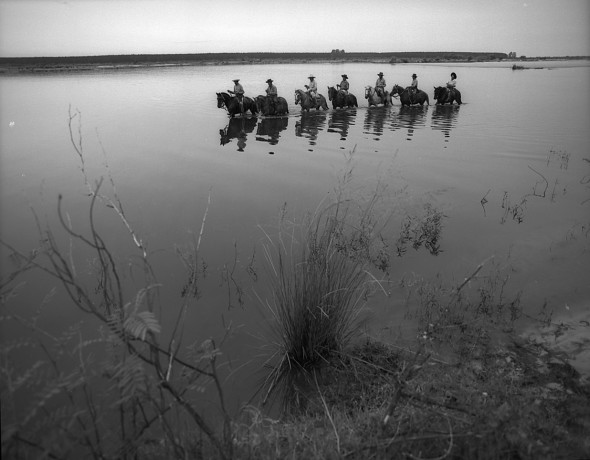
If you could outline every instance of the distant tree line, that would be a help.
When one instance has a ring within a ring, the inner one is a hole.
[[[206,53],[184,54],[142,54],[120,55],[82,56],[30,57],[22,57],[12,58],[0,57],[0,65],[37,66],[96,64],[129,64],[182,62],[191,63],[195,62],[265,60],[281,59],[286,60],[326,60],[345,57],[349,60],[368,60],[373,59],[377,60],[400,61],[404,59],[410,60],[477,59],[502,59],[507,58],[507,53],[435,52],[346,52],[342,49],[334,49],[329,53],[313,53],[291,52],[282,53],[260,52],[236,53]]]

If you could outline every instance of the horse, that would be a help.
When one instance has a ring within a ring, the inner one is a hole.
[[[321,108],[328,111],[328,106],[325,97],[319,93],[315,101],[305,90],[299,89],[295,91],[295,104],[301,104],[302,113],[304,110],[309,112],[310,108],[315,108],[317,111]]]
[[[382,99],[374,88],[370,86],[366,86],[365,91],[365,99],[368,99],[369,107],[373,106],[377,106],[379,104],[383,104],[384,106],[392,104],[392,99],[391,94],[386,90]]]
[[[449,103],[452,105],[455,100],[459,106],[462,104],[460,91],[454,88],[451,92],[447,87],[437,86],[439,87],[434,87],[434,99],[437,101],[436,104],[442,104]]]
[[[269,115],[283,115],[289,113],[288,104],[285,98],[281,97],[277,97],[277,100],[275,104],[271,104],[271,100],[269,96],[260,95],[255,98],[256,107],[258,112],[266,116]]]
[[[399,95],[402,106],[409,106],[413,104],[417,104],[424,105],[425,102],[429,106],[429,98],[426,92],[418,89],[413,98],[410,97],[410,92],[408,88],[404,88],[396,84],[393,88],[391,92],[392,96]]]
[[[221,108],[225,107],[231,117],[242,112],[240,104],[238,98],[234,96],[230,96],[227,92],[222,92],[217,94],[217,107]],[[251,98],[243,96],[243,109],[244,113],[249,110],[253,116],[256,114],[257,110],[255,102]]]
[[[354,95],[350,94],[345,94],[333,87],[328,87],[329,100],[332,101],[333,107],[335,109],[339,107],[358,107],[357,99]]]

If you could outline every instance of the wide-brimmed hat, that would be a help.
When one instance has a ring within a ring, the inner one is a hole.
[[[342,78],[346,79],[349,77],[345,74],[341,75]]]
[[[412,73],[412,77],[416,77],[418,76],[414,73],[413,75]]]
[[[272,83],[273,81],[273,80],[269,78],[269,79],[266,80],[266,83]]]
[[[239,82],[239,79],[233,79],[235,80],[231,80],[234,82]]]
[[[308,78],[311,79],[316,77],[312,74],[310,74]]]
[[[376,75],[381,76],[385,75],[381,72],[380,72]]]

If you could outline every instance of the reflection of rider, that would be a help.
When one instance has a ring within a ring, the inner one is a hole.
[[[447,91],[447,99],[449,102],[454,94],[454,90],[456,89],[456,80],[457,76],[455,72],[452,72],[451,75],[451,80],[450,80],[446,83]]]
[[[417,94],[418,88],[418,81],[416,73],[412,74],[412,82],[410,86],[408,88],[409,92],[410,100],[413,103],[415,99],[415,95]]]
[[[384,78],[383,77],[384,74],[381,72],[378,73],[379,78],[376,81],[376,82],[375,86],[377,94],[379,95],[382,100],[384,100],[385,96],[385,92],[386,82]]]
[[[345,95],[348,95],[349,86],[349,82],[347,80],[348,78],[346,74],[341,75],[342,79],[343,78],[342,82],[338,85],[336,86],[338,87],[340,92]]]
[[[233,91],[229,91],[230,94],[235,94],[239,102],[241,111],[242,113],[244,112],[244,108],[243,101],[244,91],[243,86],[239,83],[239,79],[235,79],[233,80],[234,84],[234,89]]]
[[[312,101],[314,105],[318,105],[317,102],[317,83],[314,76],[312,74],[308,77],[310,81],[309,85],[305,85],[308,95],[312,98],[311,101]]]
[[[269,105],[271,109],[271,113],[274,113],[276,109],[277,97],[278,93],[277,91],[277,87],[273,84],[273,80],[269,78],[266,82],[268,85],[266,92],[269,101]]]

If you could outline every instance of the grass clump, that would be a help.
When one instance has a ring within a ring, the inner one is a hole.
[[[270,371],[263,382],[264,403],[277,392],[285,409],[303,408],[307,389],[313,384],[316,372],[334,356],[344,352],[359,327],[359,315],[364,301],[369,293],[369,283],[370,275],[367,269],[368,260],[358,254],[359,227],[349,226],[350,208],[338,202],[319,214],[309,217],[302,231],[301,238],[297,240],[295,226],[286,234],[281,231],[275,242],[270,236],[265,249],[271,276],[273,299],[268,305],[273,319],[271,328],[274,339],[275,351],[266,364]],[[367,234],[365,244],[369,244],[371,236]]]

